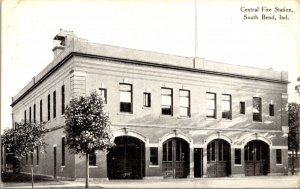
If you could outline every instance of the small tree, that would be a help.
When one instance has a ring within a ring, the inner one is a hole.
[[[5,156],[2,157],[5,159],[5,164],[11,164],[13,167],[13,172],[16,173],[20,171],[16,169],[19,168],[19,160],[15,157],[14,152],[16,147],[14,139],[14,130],[12,129],[5,129],[3,134],[1,136],[1,146],[4,147]],[[4,169],[6,172],[6,165],[4,165]]]
[[[94,153],[96,150],[105,151],[113,145],[113,136],[110,127],[111,123],[109,119],[109,115],[103,110],[103,101],[101,97],[94,91],[90,93],[90,96],[75,98],[70,101],[69,105],[66,109],[65,116],[65,130],[68,148],[70,149],[71,153],[78,154],[86,156],[86,188],[88,188],[89,172],[89,154]]]
[[[27,122],[21,122],[17,124],[16,123],[16,128],[7,130],[4,133],[2,137],[2,143],[8,151],[13,153],[15,158],[19,160],[25,157],[28,153],[32,155],[37,148],[39,148],[40,152],[44,152],[44,148],[46,144],[44,140],[45,133],[47,132],[47,129],[45,129],[44,123],[31,123]],[[33,165],[31,166],[32,184],[32,189],[33,187]]]
[[[296,158],[298,157],[299,145],[299,121],[300,105],[296,103],[289,103],[288,106],[288,123],[289,127],[288,142],[288,147],[292,152],[292,173],[294,176],[295,160],[295,155],[296,153]]]

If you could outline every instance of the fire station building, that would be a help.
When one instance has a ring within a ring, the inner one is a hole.
[[[85,158],[68,152],[64,131],[64,113],[70,99],[86,95],[96,89],[105,100],[105,110],[109,112],[116,146],[111,149],[109,153],[99,152],[89,155],[90,178],[106,179],[186,178],[268,175],[284,174],[287,170],[288,149],[287,145],[288,119],[286,110],[288,77],[287,72],[261,69],[215,62],[199,58],[177,56],[93,43],[77,37],[71,31],[61,31],[54,39],[54,60],[14,97],[12,102],[14,123],[22,120],[37,121],[47,121],[46,126],[49,130],[46,136],[46,153],[36,152],[22,161],[22,172],[30,171],[30,165],[33,164],[35,173],[71,179],[85,178]]]

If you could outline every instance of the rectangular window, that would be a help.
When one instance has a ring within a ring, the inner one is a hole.
[[[166,88],[162,88],[161,91],[161,111],[162,115],[173,115],[173,107],[172,109],[173,102],[172,97],[173,99],[172,89]]]
[[[190,91],[188,90],[179,90],[180,106],[180,116],[186,117],[190,117]]]
[[[61,88],[61,114],[63,115],[65,112],[65,88],[64,84]]]
[[[280,149],[276,149],[276,164],[282,164],[282,150]]]
[[[53,94],[53,118],[56,118],[56,91],[54,91]]]
[[[231,100],[231,95],[226,94],[222,94],[222,118],[225,119],[230,119],[230,120],[232,119],[232,115]]]
[[[32,166],[33,164],[33,150],[30,154],[31,164]]]
[[[132,113],[132,85],[128,84],[120,84],[120,112]]]
[[[245,102],[240,102],[240,114],[245,114]]]
[[[29,109],[29,123],[31,123],[31,106]]]
[[[257,97],[253,97],[253,121],[257,121],[260,122],[262,121],[262,117],[261,104],[261,98]]]
[[[274,116],[274,106],[275,105],[271,104],[269,106],[269,114],[270,116]]]
[[[25,161],[27,162],[25,162],[27,166],[28,164],[28,154],[26,152],[25,157]]]
[[[90,154],[89,155],[89,166],[96,166],[96,156],[95,152]]]
[[[16,129],[17,130],[19,126],[19,125],[16,121],[14,124],[14,129]]]
[[[48,96],[48,108],[47,106],[48,110],[48,121],[49,121],[51,117],[50,114],[50,100],[51,102],[50,97],[50,93]]]
[[[143,95],[143,106],[146,107],[151,107],[151,93],[146,93],[146,91]]]
[[[43,113],[42,100],[40,100],[40,122],[44,121],[43,120]]]
[[[241,149],[235,149],[235,164],[236,164],[240,165],[241,163]]]
[[[26,124],[27,117],[27,113],[25,109],[24,114],[24,121]]]
[[[99,88],[99,91],[100,95],[102,98],[104,104],[107,104],[107,89],[105,88]]]
[[[62,157],[62,161],[61,165],[64,166],[65,166],[65,137],[62,137],[61,141],[62,145],[61,143],[62,147],[61,146],[62,151],[62,154],[61,159]]]
[[[39,147],[37,147],[36,151],[36,155],[37,159],[35,160],[37,160],[36,164],[39,165]]]
[[[34,104],[33,109],[33,120],[35,124],[36,122],[36,104]]]
[[[216,94],[214,93],[206,93],[206,102],[207,112],[206,117],[209,118],[216,118]]]
[[[150,147],[150,165],[158,165],[158,148],[156,147]]]

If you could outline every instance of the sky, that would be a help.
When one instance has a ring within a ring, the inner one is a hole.
[[[288,89],[289,101],[299,102],[299,95],[294,92],[296,81],[300,74],[300,2],[296,0],[281,1],[277,0],[233,0],[229,1],[221,0],[163,0],[143,0],[137,1],[131,0],[92,0],[88,1],[74,0],[3,0],[1,14],[1,131],[7,127],[11,127],[11,98],[15,95],[35,76],[53,60],[53,38],[61,29],[73,31],[77,37],[86,39],[92,42],[131,48],[190,57],[195,56],[209,60],[226,63],[269,69],[288,71],[290,83]],[[277,20],[261,20],[262,13],[270,16],[274,14]],[[241,10],[259,7],[260,12],[242,12]],[[244,20],[245,13],[249,16],[258,16],[259,20]],[[283,9],[290,9],[294,12],[274,12],[276,7]],[[261,12],[262,7],[273,9],[271,13]],[[288,16],[289,20],[279,20],[279,14]],[[195,22],[195,4],[197,4],[197,22]]]

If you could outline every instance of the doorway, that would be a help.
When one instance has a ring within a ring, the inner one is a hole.
[[[186,178],[189,173],[189,145],[185,140],[178,138],[172,138],[163,143],[163,159],[162,164],[163,174],[165,178]]]
[[[194,177],[197,178],[202,177],[203,175],[203,149],[201,148],[194,148]]]
[[[107,155],[107,159],[108,179],[142,179],[143,176],[145,176],[145,143],[140,140],[134,137],[126,136],[122,136],[120,137],[116,137],[114,141],[116,145],[111,149]]]
[[[247,143],[244,149],[245,169],[245,175],[248,176],[255,176],[266,175],[269,171],[269,146],[265,142],[258,140],[254,140]]]
[[[230,154],[230,144],[226,141],[222,139],[215,139],[208,144],[207,149],[207,173],[208,177],[224,177],[229,175],[231,171],[230,164],[230,159],[231,161]]]

